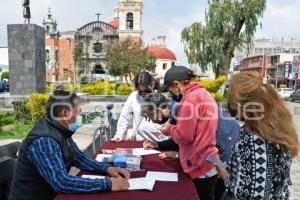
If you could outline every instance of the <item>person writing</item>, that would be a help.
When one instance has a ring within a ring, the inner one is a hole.
[[[177,113],[177,120],[176,125],[168,124],[161,129],[162,133],[173,138],[175,142],[179,145],[179,157],[181,165],[185,173],[186,173],[192,178],[200,199],[210,200],[210,199],[214,200],[215,192],[215,187],[217,180],[217,172],[215,167],[207,161],[207,156],[212,156],[219,160],[218,150],[216,146],[216,134],[218,119],[218,107],[212,95],[197,83],[192,80],[195,76],[191,70],[183,66],[174,66],[166,72],[164,79],[164,84],[160,92],[168,91],[179,99],[180,99],[180,104]]]
[[[145,103],[144,98],[149,94],[153,92],[155,81],[151,74],[145,71],[138,74],[135,78],[134,83],[136,91],[132,92],[126,101],[124,105],[117,124],[117,130],[115,135],[111,141],[119,142],[123,140],[132,140],[143,141],[147,140],[152,141],[160,141],[168,138],[160,132],[161,125],[148,120],[143,115],[141,111],[141,106]],[[133,124],[133,129],[130,136],[128,129],[130,124]]]
[[[72,140],[72,136],[78,127],[77,121],[80,111],[79,101],[76,94],[64,91],[54,91],[47,104],[46,116],[40,119],[22,143],[20,148],[9,197],[9,200],[16,200],[20,199],[27,200],[51,200],[59,193],[90,193],[110,191],[121,191],[128,190],[129,186],[128,180],[130,173],[126,170],[120,168],[116,168],[104,163],[98,162],[79,150],[78,145]],[[75,166],[85,171],[111,176],[112,178],[97,179],[93,180],[92,179],[70,176],[69,173],[71,166]]]

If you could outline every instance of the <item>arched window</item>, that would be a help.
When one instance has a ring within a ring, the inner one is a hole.
[[[133,30],[134,25],[133,14],[134,13],[128,13],[126,16],[126,29],[129,30]]]
[[[46,29],[46,31],[49,32],[50,30],[50,28],[47,24]]]
[[[94,69],[93,72],[93,74],[105,74],[105,72],[103,68],[100,64],[97,64]]]

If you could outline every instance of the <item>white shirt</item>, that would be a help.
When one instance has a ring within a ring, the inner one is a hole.
[[[144,102],[144,101],[143,97],[139,96],[137,91],[133,91],[130,95],[126,101],[123,108],[118,121],[116,134],[114,138],[118,138],[124,140],[129,139],[127,133],[128,135],[128,127],[131,122],[133,127],[133,131],[136,130],[136,132],[132,134],[136,135],[135,136],[134,139],[138,141],[142,141],[146,140],[153,141],[160,141],[168,139],[168,138],[159,131],[162,126],[158,124],[151,121],[146,120],[141,114],[141,106]],[[139,124],[137,131],[136,129]],[[139,126],[140,121],[141,123]]]

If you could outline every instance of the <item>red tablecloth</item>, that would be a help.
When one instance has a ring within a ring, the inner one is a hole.
[[[169,199],[174,200],[199,200],[197,193],[195,189],[192,181],[183,171],[178,160],[160,160],[157,155],[149,155],[147,156],[143,156],[142,161],[141,168],[152,171],[171,172],[177,172],[179,180],[178,182],[162,182],[156,181],[153,191],[135,191],[117,192],[113,192],[90,194],[59,194],[54,200],[158,200],[162,199],[167,200]],[[123,142],[119,143],[107,142],[102,147],[102,149],[128,148],[141,148],[143,143],[139,142]],[[132,172],[130,176],[134,178],[143,177],[146,175],[146,171]],[[101,149],[100,148],[97,153],[101,153]]]

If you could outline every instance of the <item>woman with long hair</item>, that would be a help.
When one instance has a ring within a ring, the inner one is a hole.
[[[242,72],[233,76],[229,83],[228,100],[228,105],[230,113],[246,123],[241,130],[239,141],[233,146],[231,161],[228,171],[217,167],[219,176],[223,178],[228,189],[228,199],[289,199],[288,184],[290,180],[290,167],[292,159],[297,155],[299,146],[297,134],[294,126],[292,116],[283,102],[271,85],[267,84],[263,79],[261,75],[256,72]]]

